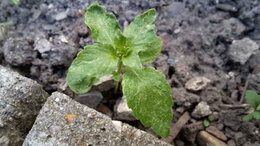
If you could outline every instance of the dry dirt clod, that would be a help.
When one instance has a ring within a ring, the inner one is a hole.
[[[191,79],[185,84],[185,88],[188,90],[193,91],[199,91],[207,87],[208,84],[211,83],[211,80],[205,77],[195,77]]]
[[[201,118],[205,117],[211,114],[212,112],[210,109],[209,105],[205,102],[200,102],[195,108],[195,109],[192,113],[192,117],[200,119],[198,118]]]
[[[6,40],[3,47],[3,52],[6,62],[14,66],[21,66],[30,65],[36,56],[37,54],[35,50],[33,50],[33,48],[30,43],[31,40],[18,38],[10,38]]]
[[[206,131],[203,131],[199,132],[199,133],[197,137],[197,140],[200,145],[201,146],[228,146],[227,144],[211,135],[207,132]]]
[[[251,55],[255,54],[259,47],[257,43],[254,41],[247,37],[240,40],[234,40],[231,45],[228,53],[233,61],[238,62],[243,65],[244,64],[245,64],[250,57]]]
[[[188,90],[187,92],[185,88],[173,88],[172,91],[175,103],[180,106],[183,106],[186,102],[186,104],[189,103],[189,105],[197,103],[200,101],[200,97],[198,95],[191,93],[188,92]]]

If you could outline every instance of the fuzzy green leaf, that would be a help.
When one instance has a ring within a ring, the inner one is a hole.
[[[208,120],[204,120],[203,123],[204,127],[208,127],[210,125],[210,121]]]
[[[213,115],[209,115],[208,117],[208,121],[211,122],[212,122],[216,119],[215,118]]]
[[[258,111],[260,111],[260,103],[256,109]]]
[[[9,22],[0,23],[0,28],[3,27],[7,27],[13,24],[12,23],[11,21],[7,21]]]
[[[134,69],[130,70],[123,75],[123,83],[122,81],[123,92],[127,99],[128,106],[131,108],[136,118],[140,120],[144,126],[150,127],[159,135],[163,137],[167,137],[170,131],[171,123],[173,116],[172,110],[173,102],[171,95],[171,88],[165,79],[165,76],[161,72],[157,71],[153,68],[143,68],[141,69]]]
[[[260,119],[260,112],[254,112],[252,113],[255,119],[258,120]]]
[[[140,59],[143,64],[147,64],[153,62],[159,54],[161,50],[162,46],[162,42],[161,40],[156,34],[154,29],[155,27],[154,23],[156,18],[156,10],[154,9],[150,9],[141,15],[137,16],[133,22],[127,27],[123,33],[124,35],[130,42],[132,50],[139,52]]]
[[[135,52],[131,52],[129,55],[123,58],[122,59],[124,65],[129,67],[139,69],[143,67],[140,59],[137,53]]]
[[[67,80],[68,84],[73,91],[77,93],[84,93],[88,91],[94,83],[96,83],[100,77],[110,74],[116,69],[117,65],[118,59],[114,57],[114,51],[113,47],[109,45],[95,44],[94,45],[90,45],[84,48],[84,50],[79,53],[77,57],[73,62],[69,69],[67,77]]]
[[[246,101],[249,105],[250,103],[250,107],[251,105],[255,110],[260,104],[260,95],[257,94],[256,91],[251,90],[247,90],[246,93],[246,97],[245,95]]]
[[[249,114],[243,117],[244,122],[245,121],[249,121],[253,119],[253,114]]]
[[[85,14],[85,22],[87,26],[91,29],[92,37],[94,40],[100,43],[107,44],[111,44],[109,45],[115,46],[116,42],[121,39],[120,37],[122,36],[121,29],[119,24],[115,16],[106,12],[105,8],[97,3],[92,3],[88,8],[86,13]]]
[[[11,1],[15,4],[19,4],[20,0],[13,0]]]

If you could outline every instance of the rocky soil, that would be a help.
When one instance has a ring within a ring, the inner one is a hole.
[[[158,35],[164,40],[164,46],[161,54],[152,65],[165,74],[172,87],[172,94],[175,100],[173,125],[171,137],[161,140],[177,146],[192,145],[205,145],[209,143],[213,145],[245,146],[260,145],[260,121],[245,122],[241,119],[247,114],[249,109],[244,100],[243,96],[246,89],[256,90],[260,94],[260,2],[256,0],[125,0],[100,0],[101,4],[105,5],[109,12],[114,13],[123,27],[127,26],[137,15],[150,8],[156,8],[159,14],[156,23]],[[88,93],[81,95],[74,94],[68,87],[65,81],[67,69],[78,52],[86,45],[93,43],[89,29],[85,26],[83,17],[85,9],[93,0],[33,0],[22,0],[19,5],[12,4],[10,0],[0,0],[0,22],[12,21],[13,25],[6,30],[0,29],[0,64],[18,72],[22,75],[32,79],[41,84],[44,90],[50,94],[57,91],[61,92],[73,98],[74,100],[65,100],[74,104],[75,100],[92,108],[108,116],[113,120],[120,120],[156,136],[150,129],[142,126],[133,116],[120,92],[117,96],[113,92],[113,82],[110,77],[105,77]],[[8,104],[4,104],[9,97],[4,95],[7,85],[0,82],[0,115],[9,109],[1,108],[13,103],[8,99]],[[28,121],[34,120],[40,108],[47,97],[31,99],[28,95],[29,102],[36,103],[33,112],[34,117]],[[18,144],[22,142],[32,125],[30,121],[25,130],[14,124],[12,130],[21,130],[18,135]],[[12,118],[18,116],[15,120],[25,118],[18,114],[22,109],[10,110]],[[36,123],[29,135],[32,139],[37,133],[37,124],[43,127],[42,123]],[[4,136],[1,129],[0,134],[0,145],[8,142],[8,135]],[[209,127],[203,126],[203,121],[210,118],[211,120]],[[42,110],[36,121],[47,115]],[[50,103],[46,103],[43,110],[49,111],[54,110],[48,108]],[[44,123],[48,123],[60,116],[55,117]],[[29,137],[24,145],[29,145]],[[7,120],[0,117],[0,129],[2,120]],[[20,107],[24,107],[25,98]],[[0,76],[1,82],[4,76]],[[8,92],[15,92],[14,89]]]

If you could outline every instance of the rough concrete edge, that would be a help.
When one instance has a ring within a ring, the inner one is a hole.
[[[133,133],[140,132],[140,135],[146,135],[150,138],[153,138],[155,142],[161,143],[163,145],[167,145],[171,146],[171,144],[167,143],[163,141],[162,141],[156,137],[151,134],[148,133],[142,130],[136,128],[128,124],[122,122],[121,126],[121,130],[118,130],[115,126],[114,128],[119,132],[119,136],[122,137],[124,137],[126,133]],[[69,100],[73,101],[80,106],[82,106],[84,108],[89,108],[87,109],[91,110],[97,114],[104,116],[104,118],[107,118],[110,122],[111,120],[111,125],[114,125],[113,120],[104,114],[101,113],[95,110],[74,100],[70,97],[69,96],[57,91],[58,92],[54,92],[49,96],[45,104],[44,103],[43,108],[48,101],[55,101],[55,99],[58,95],[60,97],[67,98]],[[40,112],[44,112],[44,111],[40,111],[35,121],[39,120],[38,119],[38,116],[42,113]],[[34,124],[28,134],[29,135],[31,131],[36,125]],[[26,141],[27,137],[26,137],[24,141]],[[24,146],[24,144],[22,145]]]

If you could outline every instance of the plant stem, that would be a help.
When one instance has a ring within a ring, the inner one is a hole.
[[[116,74],[119,74],[120,76],[120,80],[115,82],[115,92],[114,90],[115,94],[119,91],[118,90],[119,86],[121,82],[121,75],[123,63],[122,63],[121,59],[118,61],[117,70]]]

